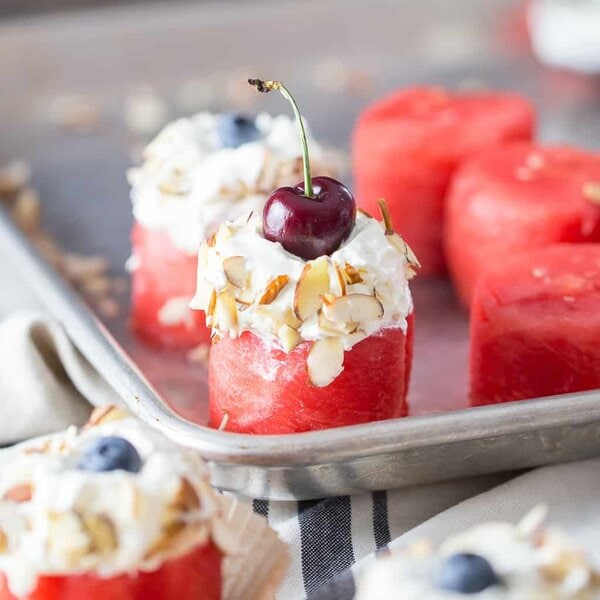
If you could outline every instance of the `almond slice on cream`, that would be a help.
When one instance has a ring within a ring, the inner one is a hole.
[[[285,324],[278,328],[278,336],[281,343],[283,347],[286,352],[290,352],[292,350],[300,343],[302,339],[298,331],[292,327],[286,324]]]
[[[231,256],[223,259],[222,267],[227,280],[234,286],[238,288],[245,288],[248,278],[248,272],[245,266],[245,258],[242,256]]]
[[[223,332],[231,330],[236,328],[238,323],[237,314],[237,308],[235,300],[232,294],[229,291],[225,290],[216,295],[214,312],[212,321],[215,327],[216,327]]]
[[[356,325],[352,323],[348,324],[334,322],[325,317],[322,310],[318,313],[318,325],[320,330],[326,335],[335,337],[339,337],[353,333],[356,329]]]
[[[189,303],[190,308],[197,310],[202,310],[208,313],[212,298],[215,293],[214,287],[206,280],[200,276],[198,280],[196,292],[194,296]]]
[[[330,384],[343,370],[344,352],[342,342],[339,338],[329,337],[322,340],[316,340],[312,345],[307,357],[307,364],[309,379],[314,386],[320,387],[324,387]]]
[[[363,283],[363,279],[358,269],[357,269],[352,265],[350,263],[346,262],[343,269],[345,278],[348,284],[356,284]]]
[[[340,266],[337,262],[333,261],[333,266],[340,295],[342,296],[346,295],[346,284],[344,274]]]
[[[261,296],[258,302],[260,304],[269,304],[275,300],[281,291],[287,284],[289,281],[289,276],[285,275],[280,275],[270,281],[267,286],[265,290]]]
[[[330,287],[329,268],[329,260],[324,256],[307,263],[304,268],[296,285],[294,297],[294,311],[297,317],[303,321],[318,311],[322,304],[321,296],[329,291]]]
[[[382,303],[374,296],[366,294],[360,294],[356,293],[336,298],[332,301],[323,304],[323,314],[326,319],[338,324],[343,324],[347,326],[354,324],[358,325],[383,318],[384,310]]]

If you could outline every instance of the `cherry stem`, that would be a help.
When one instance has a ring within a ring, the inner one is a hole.
[[[304,187],[304,195],[311,199],[315,198],[312,184],[310,164],[306,132],[302,118],[296,102],[291,94],[283,84],[279,81],[265,81],[257,79],[248,79],[248,83],[260,92],[267,93],[273,90],[277,90],[291,103],[295,117],[299,125],[301,137],[303,157]]]

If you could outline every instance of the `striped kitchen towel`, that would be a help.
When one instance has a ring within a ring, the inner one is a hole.
[[[600,458],[573,463],[540,468],[516,477],[509,474],[496,475],[389,492],[306,502],[274,502],[254,501],[254,509],[265,516],[291,548],[292,564],[291,570],[278,596],[278,600],[353,600],[356,574],[385,552],[405,548],[422,539],[427,539],[436,545],[451,535],[482,522],[502,520],[517,522],[535,506],[542,503],[549,507],[548,523],[563,530],[587,551],[593,559],[600,561],[600,520],[598,516],[598,498],[600,494]]]
[[[354,592],[353,579],[349,570],[358,560],[385,550],[390,541],[438,513],[507,479],[509,475],[494,475],[401,490],[376,492],[369,494],[296,502],[253,500],[254,511],[268,518],[269,525],[275,529],[290,548],[291,558],[290,570],[278,595],[278,600],[293,600],[305,598],[312,600],[351,600]]]

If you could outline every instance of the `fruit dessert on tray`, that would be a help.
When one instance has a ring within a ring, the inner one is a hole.
[[[425,540],[402,552],[381,558],[362,574],[358,576],[356,600],[456,600],[463,598],[494,600],[546,600],[568,598],[572,600],[596,600],[600,598],[600,571],[581,549],[559,531],[543,525],[545,509],[541,506],[534,509],[517,525],[506,522],[492,522],[479,525],[451,537],[435,548]]]
[[[188,304],[193,295],[198,249],[201,241],[213,233],[219,223],[253,211],[261,211],[267,195],[275,186],[295,183],[300,175],[302,166],[301,149],[293,121],[285,115],[274,117],[262,112],[255,119],[239,114],[202,112],[189,119],[181,119],[167,126],[146,149],[142,166],[131,170],[129,176],[135,222],[132,234],[132,254],[129,264],[132,274],[132,326],[139,337],[151,344],[167,349],[187,350],[209,341],[210,335],[202,316],[189,310]],[[336,175],[339,169],[339,157],[311,140],[315,161],[315,172],[322,175]]]
[[[0,471],[0,599],[61,600],[178,600],[220,600],[223,557],[238,550],[231,542],[235,535],[221,511],[218,496],[209,485],[204,463],[196,453],[181,448],[115,408],[98,409],[88,425],[79,432],[74,428],[34,445],[27,445]]]
[[[471,319],[471,404],[478,405],[600,389],[600,244],[558,244],[507,259],[482,277],[474,292]]]
[[[378,197],[386,197],[393,220],[423,264],[422,275],[442,275],[446,271],[442,247],[446,193],[452,174],[461,161],[485,148],[508,142],[531,140],[534,126],[534,109],[528,101],[519,95],[505,92],[487,91],[454,93],[438,87],[419,87],[398,91],[376,102],[364,111],[357,124],[353,138],[353,167],[358,205],[375,215]]]
[[[199,256],[197,292],[191,306],[205,312],[214,340],[209,363],[210,425],[228,431],[265,434],[301,432],[404,416],[407,412],[406,398],[412,358],[412,301],[408,283],[418,263],[407,245],[393,229],[383,201],[384,224],[357,211],[352,194],[343,184],[329,177],[312,177],[305,133],[297,106],[285,87],[280,82],[249,80],[260,91],[278,90],[292,103],[304,149],[304,182],[292,187],[280,187],[270,194],[263,212],[220,225],[216,234],[202,245]]]
[[[485,270],[511,256],[559,242],[600,242],[600,154],[565,146],[543,146],[524,143],[509,145],[485,151],[465,162],[454,177],[447,204],[446,253],[450,272],[457,292],[464,304],[468,307],[477,280]]]

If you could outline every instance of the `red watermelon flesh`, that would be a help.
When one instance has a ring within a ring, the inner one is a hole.
[[[484,275],[476,286],[473,298],[471,329],[471,402],[473,406],[533,398],[600,388],[600,244],[557,244],[506,260],[502,266]]]
[[[303,342],[288,354],[270,346],[252,333],[246,332],[236,339],[225,336],[211,349],[209,371],[210,425],[217,428],[227,414],[226,431],[256,434],[279,434],[304,432],[406,416],[408,409],[406,398],[412,357],[412,335],[406,336],[400,328],[390,328],[372,335],[345,352],[343,372],[327,387],[314,387],[308,378],[307,363],[310,342]],[[409,332],[412,327],[412,319],[409,319]]]
[[[144,342],[163,349],[184,351],[210,342],[210,330],[206,327],[204,313],[187,308],[183,314],[183,319],[178,322],[169,322],[159,316],[167,302],[173,299],[183,307],[194,296],[197,272],[197,256],[188,254],[175,246],[166,232],[159,230],[148,229],[136,222],[132,234],[133,254],[138,264],[132,274],[132,306],[131,321],[134,331]]]
[[[558,242],[578,242],[600,241],[600,206],[584,196],[586,191],[600,181],[600,155],[569,147],[546,147],[527,144],[515,144],[486,151],[466,162],[454,177],[447,204],[446,251],[449,268],[457,293],[465,305],[469,305],[474,285],[481,274],[509,256]]]
[[[6,577],[0,572],[0,600],[174,600],[220,600],[222,596],[222,553],[212,542],[193,549],[185,554],[167,560],[156,570],[120,574],[112,577],[103,577],[94,573],[75,573],[67,575],[42,575],[38,577],[36,590],[24,596],[14,596],[8,588]]]
[[[445,197],[451,177],[459,163],[480,150],[505,142],[531,140],[534,126],[534,109],[527,100],[516,94],[495,92],[450,93],[437,87],[420,87],[396,92],[366,109],[359,120],[353,136],[353,163],[356,196],[359,206],[374,216],[379,215],[377,200],[383,196],[387,201],[395,227],[403,236],[415,252],[423,266],[419,275],[439,275],[445,272],[442,244],[445,208]]]

